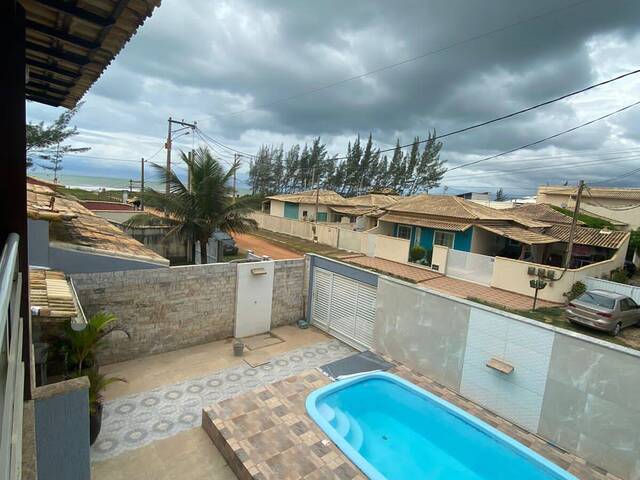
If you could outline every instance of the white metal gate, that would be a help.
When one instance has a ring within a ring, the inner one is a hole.
[[[461,279],[489,286],[491,285],[495,260],[495,257],[449,249],[447,256],[446,275],[452,277]]]
[[[359,349],[367,349],[372,347],[375,320],[376,298],[376,288],[318,267],[314,267],[314,277],[312,295],[312,324],[351,345]]]

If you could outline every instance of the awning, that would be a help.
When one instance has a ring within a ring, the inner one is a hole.
[[[500,236],[514,240],[528,245],[545,244],[557,243],[559,240],[550,236],[530,230],[515,226],[500,226],[476,224],[475,226]]]
[[[380,217],[380,220],[393,223],[418,226],[429,228],[452,231],[465,231],[473,225],[469,223],[452,222],[441,220],[435,220],[427,218],[422,218],[406,216],[394,214],[386,214]]]

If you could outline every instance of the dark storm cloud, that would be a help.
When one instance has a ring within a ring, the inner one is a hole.
[[[404,142],[431,129],[444,132],[513,111],[634,68],[632,47],[624,64],[600,68],[591,42],[614,37],[624,57],[624,47],[638,41],[640,2],[629,0],[592,0],[398,67],[299,98],[270,105],[274,101],[433,50],[575,2],[551,0],[533,2],[448,0],[391,2],[381,1],[264,2],[251,0],[224,2],[166,0],[95,86],[78,118],[79,127],[162,137],[168,116],[197,120],[211,135],[253,152],[260,142],[303,141],[321,134],[330,145],[355,134],[372,132],[381,143],[393,144],[398,134]],[[628,90],[623,97],[619,88],[604,88],[592,98],[603,98],[600,106],[563,102],[511,120],[446,140],[444,152],[451,165],[518,146],[586,121],[634,100]],[[639,113],[631,113],[551,142],[562,151],[610,149],[622,143],[640,141],[634,122]],[[549,179],[549,171],[527,176],[528,185]],[[499,177],[517,184],[522,175]],[[602,178],[597,167],[581,170]],[[342,154],[346,145],[338,146],[336,153]],[[42,109],[32,109],[35,120]]]

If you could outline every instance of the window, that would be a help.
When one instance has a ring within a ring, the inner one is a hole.
[[[613,310],[615,307],[615,299],[610,297],[591,292],[586,292],[577,298],[576,301],[586,304],[604,308]]]
[[[620,302],[620,307],[621,311],[626,311],[633,310],[638,308],[636,303],[631,299],[622,299]]]
[[[434,242],[433,240],[434,245],[438,245],[445,246],[449,248],[453,248],[454,241],[455,237],[455,234],[451,232],[439,231],[435,231],[434,234]]]
[[[410,240],[411,238],[411,228],[410,226],[402,225],[398,225],[397,232],[397,237],[406,239]]]
[[[302,214],[303,218],[307,217],[308,216],[308,212],[305,210],[303,210]]]

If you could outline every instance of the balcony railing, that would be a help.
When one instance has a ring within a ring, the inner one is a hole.
[[[22,348],[23,324],[20,315],[20,307],[22,276],[18,267],[18,256],[19,236],[12,232],[4,246],[0,263],[0,421],[0,479],[19,480],[21,476],[21,461],[24,378],[24,363],[22,359]]]

